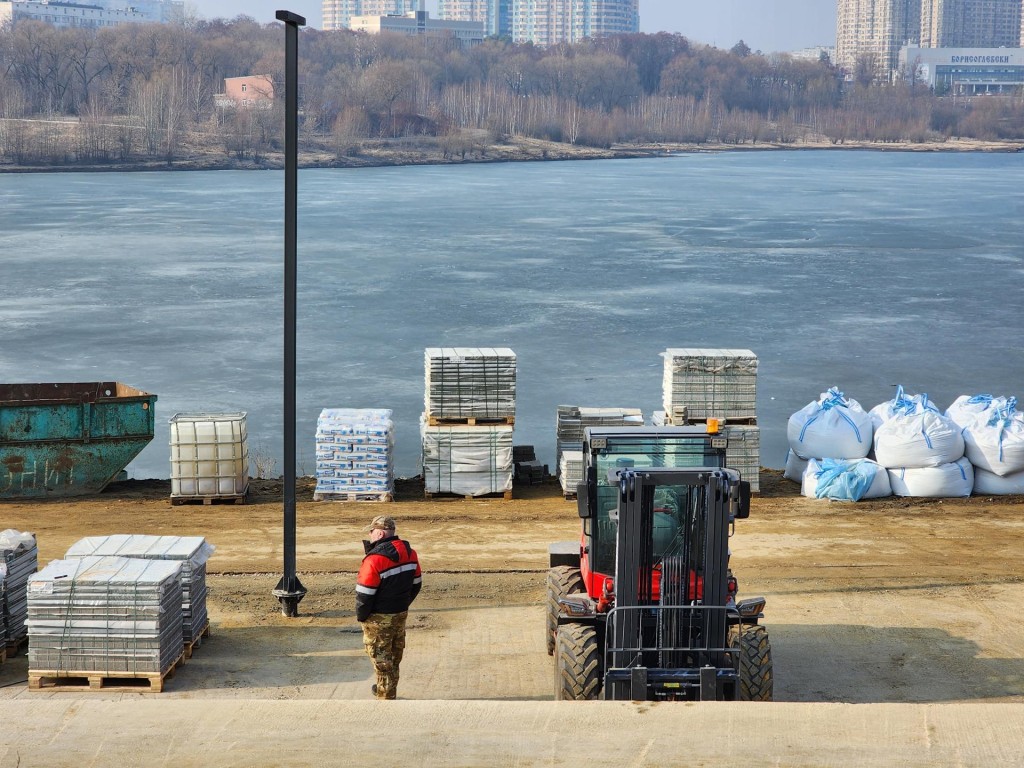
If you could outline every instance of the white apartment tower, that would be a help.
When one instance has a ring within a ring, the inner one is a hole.
[[[639,0],[512,0],[510,10],[512,40],[520,43],[531,42],[539,46],[549,46],[564,42],[575,43],[587,38],[639,32]]]
[[[920,46],[926,48],[977,48],[1020,47],[1022,0],[922,0]]]
[[[921,0],[838,0],[837,17],[836,65],[849,72],[854,72],[860,59],[869,60],[879,77],[891,77],[898,67],[899,49],[905,45],[916,45],[919,39],[921,22]]]
[[[409,12],[423,9],[423,0],[322,0],[322,22],[324,30],[335,30],[351,28],[351,19],[355,16],[375,16],[404,15]]]

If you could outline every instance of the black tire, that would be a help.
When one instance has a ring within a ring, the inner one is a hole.
[[[568,623],[559,626],[556,633],[555,674],[555,700],[590,700],[597,699],[601,691],[603,673],[602,666],[602,657],[594,627],[576,623]]]
[[[773,666],[770,643],[766,627],[758,625],[747,625],[742,627],[742,633],[738,627],[730,628],[730,646],[738,648],[739,701],[773,701]]]
[[[548,655],[553,655],[555,650],[555,634],[557,627],[557,617],[559,612],[557,603],[558,599],[570,594],[580,593],[584,591],[584,586],[580,570],[570,566],[559,566],[550,569],[547,576],[546,636],[546,642]]]

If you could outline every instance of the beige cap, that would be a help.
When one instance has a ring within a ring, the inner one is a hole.
[[[374,517],[370,524],[365,530],[368,532],[377,529],[394,531],[396,527],[394,518],[382,515]]]

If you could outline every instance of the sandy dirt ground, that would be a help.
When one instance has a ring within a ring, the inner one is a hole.
[[[282,571],[280,484],[254,480],[249,504],[171,505],[166,481],[130,481],[83,500],[0,504],[0,525],[37,533],[41,564],[61,556],[78,537],[116,533],[203,535],[218,548],[207,566],[212,633],[158,694],[109,691],[28,691],[24,652],[0,665],[0,711],[8,723],[22,722],[20,741],[0,752],[0,766],[41,764],[21,761],[29,747],[55,749],[99,719],[153,717],[136,725],[152,729],[154,745],[185,703],[205,713],[199,735],[216,719],[223,728],[265,728],[265,735],[249,734],[249,749],[281,727],[275,707],[306,702],[352,728],[380,705],[370,700],[371,672],[354,615],[354,577],[362,556],[362,529],[374,514],[390,513],[421,555],[424,589],[413,609],[398,702],[426,749],[415,764],[478,764],[562,764],[553,712],[572,712],[578,726],[607,703],[553,704],[553,668],[544,646],[544,587],[548,542],[575,539],[579,525],[574,502],[563,499],[556,483],[516,489],[514,500],[424,499],[417,481],[403,481],[394,504],[315,503],[309,481],[299,482],[297,563],[307,593],[297,618],[285,619],[271,593]],[[717,705],[735,727],[774,730],[762,735],[765,763],[822,765],[821,733],[833,734],[829,765],[881,765],[904,752],[912,764],[1024,764],[1002,761],[1014,730],[1000,729],[986,742],[975,724],[993,718],[1024,723],[1024,632],[1014,610],[1024,599],[1024,497],[923,500],[890,499],[848,504],[805,499],[779,473],[765,471],[748,520],[738,521],[730,548],[742,595],[763,594],[774,657],[776,705]],[[646,751],[659,738],[640,729],[627,741],[644,759],[614,761],[616,740],[590,754],[594,765],[705,764],[651,757]],[[334,743],[321,733],[296,752],[266,760],[213,760],[214,764],[329,764]],[[659,716],[641,721],[656,729],[662,721],[717,729],[689,705],[657,705]],[[511,731],[492,761],[479,759],[493,733],[486,717],[501,717]],[[180,738],[169,737],[157,764],[191,765]],[[104,754],[131,762],[137,745],[107,741]],[[734,744],[719,756],[742,758]],[[874,735],[867,723],[888,723]],[[678,706],[678,717],[665,714],[665,706]],[[530,742],[529,729],[548,736]]]

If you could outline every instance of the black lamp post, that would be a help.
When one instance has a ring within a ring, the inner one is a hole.
[[[297,135],[298,113],[298,28],[306,24],[305,18],[289,11],[280,10],[276,12],[276,19],[285,23],[286,41],[285,84],[285,174],[284,307],[284,512],[283,529],[284,573],[273,593],[280,600],[283,616],[297,617],[298,604],[307,592],[296,575],[296,313],[297,298]]]

